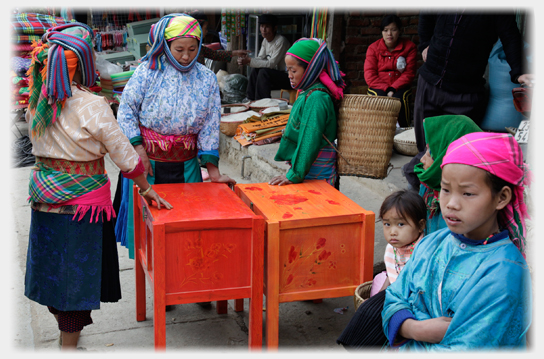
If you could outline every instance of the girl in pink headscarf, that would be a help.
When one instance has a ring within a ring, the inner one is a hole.
[[[515,139],[509,134],[477,132],[468,134],[451,143],[443,160],[440,199],[440,209],[448,227],[422,238],[395,285],[388,287],[382,313],[384,333],[393,347],[429,350],[464,350],[526,347],[526,334],[531,323],[532,305],[531,281],[525,257],[525,219],[529,218],[523,196],[524,185],[529,185],[530,175],[523,161],[523,155]]]

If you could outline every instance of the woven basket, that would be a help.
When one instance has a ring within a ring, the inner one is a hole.
[[[222,112],[221,117],[227,116],[232,114],[245,112],[249,110],[249,106],[245,104],[226,104],[221,106],[222,108],[222,109],[227,107],[231,108],[232,107],[244,107],[245,109],[241,111],[230,113],[223,113]]]
[[[249,102],[249,106],[253,111],[257,112],[261,112],[260,111],[267,108],[276,106],[277,105],[261,107],[252,106],[252,104],[260,100],[256,100],[250,103]],[[272,98],[275,100],[281,100],[286,102],[289,103],[289,100],[282,98]]]
[[[387,171],[392,154],[396,123],[401,104],[399,99],[383,96],[374,96],[354,94],[345,94],[339,109],[338,126],[338,151],[342,154],[338,158],[338,171],[340,175],[348,175],[381,179],[387,176]]]
[[[224,134],[231,137],[235,135],[238,125],[243,124],[243,119],[242,121],[230,122],[225,122],[221,121],[220,124],[220,131]],[[222,105],[222,108],[229,107],[245,107],[245,110],[240,111],[232,113],[222,114],[221,117],[226,117],[233,114],[237,114],[245,112],[249,110],[249,106],[245,104],[225,104],[227,105]]]
[[[367,299],[370,298],[370,294],[373,281],[367,281],[356,288],[354,295],[354,300],[355,312],[361,304]]]
[[[415,132],[413,127],[408,128],[394,137],[394,149],[401,154],[410,156],[414,156],[418,154],[417,144],[415,138]],[[409,138],[405,138],[408,136]]]

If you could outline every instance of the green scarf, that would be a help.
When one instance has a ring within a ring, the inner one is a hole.
[[[434,163],[426,170],[423,169],[423,164],[419,163],[413,168],[422,185],[427,188],[423,196],[430,214],[430,219],[438,211],[439,205],[439,195],[442,171],[441,166],[443,158],[447,151],[448,147],[452,142],[469,133],[483,131],[469,117],[462,115],[445,115],[433,117],[425,118],[423,124],[427,144],[429,145],[430,153]]]

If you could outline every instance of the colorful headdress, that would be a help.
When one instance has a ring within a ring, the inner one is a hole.
[[[322,39],[312,38],[301,38],[295,42],[287,52],[286,55],[291,55],[309,64],[308,65],[300,82],[296,85],[295,89],[305,90],[311,86],[319,78],[324,85],[330,90],[335,99],[339,99],[343,97],[343,90],[345,84],[342,78],[344,75],[340,70],[331,51],[327,47],[326,43]]]
[[[75,22],[47,29],[40,42],[33,44],[34,48],[31,53],[32,61],[27,73],[30,77],[29,82],[30,97],[29,102],[29,109],[33,115],[31,127],[32,134],[38,137],[44,133],[46,127],[55,122],[61,111],[67,98],[71,97],[71,83],[79,62],[81,68],[83,85],[89,87],[95,83],[96,77],[95,63],[93,57],[93,31],[85,24]]]
[[[525,238],[526,232],[525,219],[529,217],[524,199],[523,188],[531,183],[531,174],[523,160],[523,154],[516,140],[511,134],[479,132],[468,134],[451,143],[443,160],[442,167],[451,163],[464,164],[482,169],[514,185],[514,199],[503,209],[499,213],[499,225],[509,230],[510,238],[525,258]]]
[[[163,56],[165,56],[169,63],[179,71],[184,72],[191,70],[197,62],[201,48],[201,29],[197,20],[188,15],[176,13],[163,16],[157,23],[152,26],[149,34],[148,43],[151,47],[147,54],[142,58],[142,61],[148,60],[150,64],[149,67],[152,69],[163,69]],[[198,52],[192,62],[187,66],[181,65],[173,56],[167,42],[182,37],[191,37],[197,39],[198,43]]]
[[[428,189],[423,196],[429,210],[430,219],[436,214],[439,208],[439,196],[441,177],[442,173],[441,166],[443,158],[449,146],[452,142],[469,133],[476,132],[482,132],[475,122],[468,117],[463,115],[445,115],[426,118],[423,123],[427,143],[433,158],[433,162],[431,166],[424,171],[423,164],[419,163],[415,166],[414,171],[417,175],[421,183]]]

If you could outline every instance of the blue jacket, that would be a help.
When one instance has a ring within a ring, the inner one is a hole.
[[[410,316],[419,321],[444,316],[453,318],[442,341],[438,345],[412,340],[403,343],[400,349],[431,350],[468,350],[502,348],[524,348],[526,344],[526,333],[531,323],[532,303],[532,294],[530,276],[527,264],[519,251],[507,236],[507,230],[500,233],[497,241],[483,245],[467,244],[467,239],[461,240],[446,227],[423,238],[414,251],[413,255],[395,282],[387,288],[386,297],[382,313],[383,327],[386,336],[393,342],[402,321]]]

